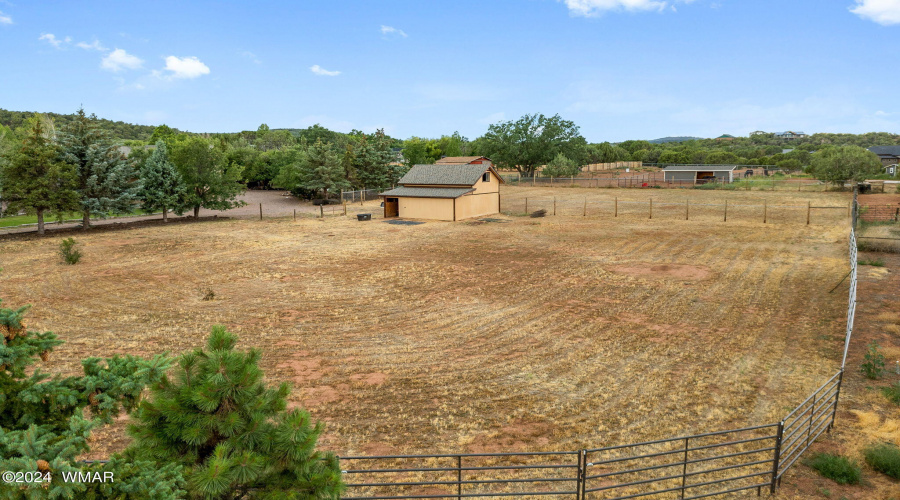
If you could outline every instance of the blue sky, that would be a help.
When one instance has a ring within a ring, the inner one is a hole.
[[[471,139],[484,134],[489,124],[531,113],[557,114],[576,123],[590,142],[648,139],[672,135],[746,135],[753,130],[823,132],[900,131],[899,61],[900,57],[900,0],[591,0],[305,1],[155,2],[0,0],[0,108],[71,113],[80,106],[104,118],[151,125],[162,124],[197,132],[231,132],[256,129],[263,122],[274,128],[322,125],[339,131],[384,129],[394,137],[434,137],[458,131]]]

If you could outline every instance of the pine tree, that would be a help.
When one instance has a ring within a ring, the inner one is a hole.
[[[557,177],[572,177],[576,176],[580,173],[581,169],[576,162],[568,158],[561,153],[558,153],[554,159],[543,169],[542,173],[544,176]]]
[[[125,462],[116,458],[105,464],[88,464],[78,461],[77,457],[89,450],[88,440],[93,429],[109,422],[123,410],[129,411],[137,405],[142,392],[147,385],[159,383],[171,363],[166,357],[158,356],[150,360],[129,356],[106,359],[89,358],[82,361],[84,375],[80,377],[51,377],[32,366],[38,357],[45,362],[53,349],[63,343],[52,333],[27,331],[23,323],[28,306],[15,309],[0,308],[0,334],[4,335],[0,347],[0,470],[16,472],[43,472],[50,481],[30,484],[0,483],[0,499],[87,498],[155,499],[164,500],[179,498],[183,481],[178,464],[157,464],[144,461]],[[65,482],[64,472],[112,472],[115,481],[111,483]]]
[[[324,198],[328,198],[328,192],[350,188],[341,159],[333,149],[331,143],[324,144],[321,140],[317,140],[308,150],[302,167],[303,177],[303,184],[306,189],[321,190]]]
[[[207,140],[200,137],[191,137],[174,143],[171,149],[170,155],[184,182],[186,191],[185,203],[193,208],[194,218],[199,217],[200,208],[219,210],[225,210],[243,205],[243,202],[235,200],[246,188],[241,182],[242,167],[233,162],[227,163],[221,148],[216,147]]]
[[[163,220],[167,222],[167,214],[169,209],[173,209],[177,215],[183,215],[185,188],[180,174],[173,163],[169,159],[168,152],[165,142],[161,140],[156,143],[156,148],[141,168],[141,187],[138,195],[142,202],[143,211],[150,212],[161,210],[163,214]]]
[[[59,139],[62,149],[62,159],[75,167],[77,176],[77,190],[79,194],[83,221],[83,229],[89,229],[91,216],[105,217],[110,213],[127,213],[132,212],[138,186],[135,182],[138,175],[135,163],[127,158],[119,151],[119,147],[101,127],[99,119],[94,115],[86,116],[83,109],[79,109],[73,120],[66,125],[60,134]]]
[[[368,188],[383,188],[393,185],[399,178],[398,174],[399,170],[390,164],[394,158],[390,145],[390,139],[384,134],[383,129],[379,129],[376,133],[369,136],[362,135],[359,140],[354,150],[354,156],[353,164],[359,184]]]
[[[318,499],[338,499],[343,487],[337,458],[331,454],[316,451],[315,446],[322,429],[321,423],[312,424],[309,412],[297,409],[286,411],[286,398],[290,390],[286,383],[270,389],[263,382],[263,373],[258,366],[260,352],[254,349],[247,352],[235,351],[236,337],[220,326],[213,328],[205,350],[198,349],[180,356],[173,380],[167,379],[151,389],[151,394],[133,415],[137,419],[128,427],[135,443],[125,452],[128,458],[149,460],[161,464],[174,462],[183,465],[189,499],[253,498]]]
[[[36,213],[38,220],[38,234],[44,234],[44,217],[48,214],[61,214],[78,208],[78,196],[75,190],[75,172],[71,166],[59,160],[59,150],[45,128],[45,123],[42,117],[35,115],[31,121],[31,131],[24,141],[22,147],[11,155],[10,161],[4,162],[2,174],[3,182],[2,198],[9,203],[9,209],[16,211],[20,209]]]

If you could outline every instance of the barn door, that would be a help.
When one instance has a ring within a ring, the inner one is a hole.
[[[399,207],[398,198],[385,198],[384,209],[384,218],[393,217],[399,217]]]

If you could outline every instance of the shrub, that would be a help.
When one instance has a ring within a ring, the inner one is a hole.
[[[884,261],[876,259],[858,259],[858,264],[861,265],[867,265],[877,267],[883,267],[884,265]]]
[[[900,448],[892,444],[886,443],[874,445],[864,449],[863,453],[867,464],[877,471],[885,474],[895,479],[900,479]]]
[[[859,484],[861,476],[861,469],[857,463],[842,456],[825,453],[820,453],[813,456],[805,462],[807,465],[815,470],[821,475],[834,481],[839,484]]]
[[[900,405],[900,382],[899,382],[891,386],[881,388],[882,394],[893,403]]]
[[[66,264],[71,265],[77,264],[82,256],[81,252],[75,247],[77,243],[72,237],[62,240],[59,247],[61,257]]]
[[[877,341],[873,341],[868,344],[868,349],[864,357],[864,361],[861,366],[861,370],[866,377],[873,380],[878,379],[883,375],[885,364],[885,356],[879,351],[879,347]]]

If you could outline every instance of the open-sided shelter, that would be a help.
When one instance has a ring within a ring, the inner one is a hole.
[[[380,194],[384,201],[384,218],[395,217],[455,221],[498,213],[500,209],[499,185],[504,182],[487,158],[479,157],[471,157],[476,163],[450,163],[415,165],[399,181],[398,187]]]
[[[733,182],[733,172],[736,167],[735,165],[671,165],[664,168],[664,178],[666,182],[672,181],[676,182],[687,183],[722,182],[727,183]]]

